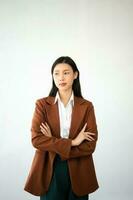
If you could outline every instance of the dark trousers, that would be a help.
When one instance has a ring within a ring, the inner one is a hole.
[[[59,155],[56,155],[56,157],[54,161],[54,169],[52,179],[50,184],[49,189],[45,195],[40,196],[40,200],[88,200],[89,195],[88,194],[83,196],[77,196],[77,195],[73,193],[71,186],[70,176],[69,175],[69,171],[67,163],[67,161],[62,161]],[[78,177],[78,174],[77,175]]]

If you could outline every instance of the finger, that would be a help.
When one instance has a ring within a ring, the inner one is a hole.
[[[47,130],[47,126],[43,123],[42,122],[42,126],[46,128]]]
[[[51,131],[49,125],[46,123],[48,122],[44,123],[47,125],[45,126],[49,135],[51,135]]]
[[[46,131],[47,133],[47,131],[44,127],[40,126],[40,128],[42,131]]]
[[[86,122],[82,130],[83,131],[84,131],[87,125],[87,124]]]
[[[43,130],[47,132],[47,136],[51,136],[51,131],[49,126],[48,123],[46,121],[45,124],[43,122],[42,125],[39,126],[42,127]],[[46,124],[46,125],[45,124]]]
[[[88,138],[92,140],[96,140],[93,138],[95,137],[88,134],[89,133],[84,132],[84,135],[86,139]]]
[[[86,140],[90,141],[94,141],[94,139],[88,138],[89,137],[85,138]]]
[[[90,132],[86,132],[88,136],[89,135],[95,135],[95,133]]]
[[[87,137],[93,140],[96,140],[91,136]]]
[[[92,142],[93,140],[89,138],[86,138],[87,141]]]
[[[43,124],[43,125],[47,131],[50,132],[51,131],[49,125],[46,123],[48,122],[45,123],[46,125]],[[49,133],[49,134],[50,134],[51,133]]]
[[[94,138],[90,136],[88,136],[86,137],[92,141],[93,140],[94,142]]]
[[[43,129],[41,129],[41,131],[44,135],[48,136],[48,133]]]
[[[41,132],[46,135],[47,134],[48,136],[48,131],[44,128],[41,126],[40,129],[41,127]]]
[[[47,131],[47,127],[45,127],[41,125],[40,124],[40,128],[46,131]]]
[[[44,127],[40,125],[41,131],[41,132],[47,136],[51,136],[51,133],[46,126]],[[45,129],[45,127],[46,127],[46,128]]]
[[[45,123],[48,129],[50,130],[50,128],[47,122]]]
[[[43,134],[44,135],[49,137],[49,134],[45,131],[41,130],[41,131]]]

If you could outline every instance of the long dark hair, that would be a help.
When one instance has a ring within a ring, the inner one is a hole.
[[[51,90],[49,94],[49,96],[56,96],[56,94],[58,90],[58,89],[55,84],[53,78],[53,72],[56,65],[61,63],[65,63],[70,65],[74,73],[75,72],[77,71],[78,73],[78,75],[76,79],[74,79],[72,87],[73,91],[75,96],[83,98],[81,91],[81,88],[79,78],[80,74],[75,62],[72,60],[73,59],[67,56],[62,56],[57,59],[55,61],[52,66],[51,70],[52,78],[52,86]]]

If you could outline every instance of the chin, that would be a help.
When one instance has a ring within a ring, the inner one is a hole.
[[[65,88],[59,88],[60,91],[67,91],[71,89],[72,88],[67,88],[69,87]]]

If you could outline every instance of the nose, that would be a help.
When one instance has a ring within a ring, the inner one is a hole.
[[[64,80],[64,75],[63,74],[59,76],[59,81],[60,81]]]

